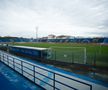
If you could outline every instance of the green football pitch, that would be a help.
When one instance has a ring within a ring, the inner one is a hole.
[[[86,60],[87,64],[93,65],[95,64],[97,66],[104,67],[108,67],[108,45],[99,44],[95,44],[91,43],[93,44],[88,43],[90,44],[76,43],[14,43],[14,45],[28,46],[35,47],[42,47],[47,48],[54,47],[61,47],[65,49],[62,49],[61,52],[58,52],[59,50],[57,50],[57,48],[56,49],[56,57],[61,58],[62,61],[63,59],[63,57],[60,57],[63,52],[66,52],[65,48],[66,48],[69,47],[71,48],[76,47],[82,47],[86,48]],[[76,62],[76,60],[75,58],[73,62],[72,60],[73,56],[72,58],[69,57],[67,61],[71,63]],[[82,55],[81,54],[84,52],[80,53],[82,52],[78,53],[76,53],[77,55],[75,56],[74,54],[74,57],[78,57]],[[70,49],[68,51],[68,56],[70,54],[69,52],[73,51]],[[81,61],[79,57],[78,62],[83,62],[82,59]],[[56,58],[55,58],[54,54],[52,58],[53,59],[58,59]],[[65,53],[64,55],[64,59],[66,57]]]

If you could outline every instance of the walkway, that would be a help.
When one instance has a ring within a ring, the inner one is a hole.
[[[22,76],[17,73],[5,65],[0,62],[0,90],[44,90],[42,88],[37,85],[32,83],[26,79]]]

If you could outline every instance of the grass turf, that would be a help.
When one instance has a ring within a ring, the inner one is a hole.
[[[108,67],[108,45],[93,44],[89,44],[77,43],[14,43],[14,45],[26,46],[37,47],[43,47],[48,48],[53,46],[54,48],[54,46],[57,47],[86,47],[87,53],[87,63],[89,64],[93,64],[91,65],[96,64],[96,66],[107,67]],[[70,61],[71,63],[71,60]]]

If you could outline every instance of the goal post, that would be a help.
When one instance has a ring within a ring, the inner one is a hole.
[[[48,49],[48,54],[47,59],[52,60],[54,60],[64,62],[73,63],[86,64],[87,63],[86,56],[86,48],[84,47],[59,47],[53,46]]]

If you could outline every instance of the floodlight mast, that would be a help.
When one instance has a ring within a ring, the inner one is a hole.
[[[36,27],[36,42],[38,42],[38,27]]]

